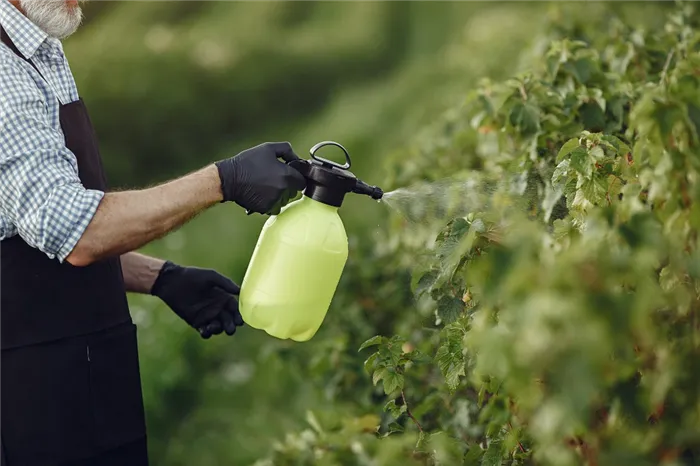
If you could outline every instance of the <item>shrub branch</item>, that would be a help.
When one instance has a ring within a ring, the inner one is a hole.
[[[424,432],[424,431],[421,425],[412,413],[407,402],[404,390],[401,390],[401,394],[402,400],[406,409],[406,413],[414,423],[416,425],[420,432]]]

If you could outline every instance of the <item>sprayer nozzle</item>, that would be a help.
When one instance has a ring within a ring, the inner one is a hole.
[[[353,190],[354,193],[367,195],[376,200],[380,200],[384,194],[381,188],[375,186],[371,186],[367,184],[360,180],[357,180],[355,188]]]
[[[373,191],[371,195],[372,199],[379,200],[383,197],[384,194],[382,189],[378,187],[373,187]]]

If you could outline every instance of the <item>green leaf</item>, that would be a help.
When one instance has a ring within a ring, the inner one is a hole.
[[[416,362],[425,362],[432,361],[431,357],[416,349],[414,349],[414,350],[404,355],[405,356],[411,361]]]
[[[457,320],[464,311],[465,309],[465,304],[461,299],[448,296],[444,296],[438,301],[437,305],[438,315],[444,324],[449,324]]]
[[[418,282],[416,287],[415,294],[419,297],[423,295],[424,293],[429,291],[436,282],[439,276],[438,272],[434,270],[431,270],[422,275]]]
[[[488,382],[487,389],[490,393],[494,394],[499,392],[500,388],[502,385],[502,381],[494,377],[491,377]]]
[[[446,327],[442,333],[443,339],[436,353],[435,359],[438,366],[446,381],[446,383],[450,391],[454,391],[458,386],[460,381],[460,377],[466,374],[465,362],[462,343],[464,333],[459,325],[456,323]]]
[[[575,149],[580,146],[579,139],[577,138],[571,138],[563,145],[557,155],[556,162],[559,163],[563,158],[571,153]]]
[[[608,121],[607,131],[620,131],[626,115],[624,108],[624,105],[629,101],[625,98],[618,96],[608,100],[607,105],[607,112],[612,115],[613,119]]]
[[[687,104],[688,117],[694,128],[696,137],[700,137],[700,105],[696,105],[691,102]]]
[[[378,359],[380,355],[379,352],[376,352],[371,355],[368,358],[364,363],[364,368],[367,372],[372,373],[376,368],[377,370],[378,363]]]
[[[606,202],[606,195],[608,188],[608,182],[603,176],[595,175],[589,179],[585,180],[581,186],[581,190],[588,201],[597,205],[601,205]]]
[[[432,358],[424,354],[418,350],[413,350],[402,354],[398,364],[400,366],[402,366],[409,362],[421,363],[422,362],[428,362],[432,361]]]
[[[599,146],[595,146],[589,150],[589,154],[595,159],[602,159],[606,156],[605,155],[603,148]]]
[[[550,48],[547,53],[545,61],[546,63],[546,69],[548,76],[550,80],[554,80],[559,70],[561,63],[565,62],[566,53],[561,42],[557,41],[550,44]]]
[[[604,135],[602,139],[612,144],[612,145],[620,156],[625,156],[632,152],[630,147],[627,144],[617,137],[613,135]]]
[[[402,390],[404,385],[404,376],[398,373],[392,369],[387,369],[382,378],[384,386],[384,392],[388,395],[392,393],[397,390]]]
[[[593,162],[590,157],[587,150],[583,147],[579,147],[570,152],[570,166],[583,175],[588,176],[592,173],[593,166]]]
[[[488,394],[488,392],[486,384],[484,383],[485,384],[481,384],[478,394],[478,396],[477,400],[479,405],[483,405],[485,401]]]
[[[580,118],[586,130],[593,132],[603,131],[605,128],[605,116],[603,111],[597,103],[592,102],[582,104],[578,111]]]
[[[486,226],[481,218],[475,218],[471,224],[471,230],[475,232],[475,233],[482,234],[487,230]]]
[[[396,400],[392,398],[384,407],[384,411],[388,412],[395,418],[399,418],[402,414],[406,412],[406,405],[402,403],[401,407],[396,405]]]
[[[572,227],[570,219],[558,219],[553,222],[553,236],[556,240],[560,240],[570,235],[572,231]]]
[[[385,338],[379,335],[377,335],[365,341],[360,347],[358,351],[362,351],[362,350],[372,346],[380,345],[384,342]]]
[[[386,365],[394,367],[398,365],[401,359],[403,351],[402,350],[402,342],[389,342],[379,348],[380,358],[387,363]]]
[[[405,431],[404,427],[396,422],[391,422],[387,427],[388,430],[387,435],[390,435],[394,433],[402,433]]]
[[[556,204],[558,203],[562,196],[564,191],[564,183],[557,183],[557,184],[546,189],[545,197],[542,201],[542,208],[544,212],[544,219],[547,223]]]
[[[484,466],[501,466],[503,458],[505,451],[503,439],[499,437],[488,440],[488,445],[481,464]]]
[[[374,385],[376,386],[378,382],[384,378],[388,373],[388,369],[385,367],[383,367],[374,372],[372,379]]]
[[[564,183],[568,181],[570,162],[568,159],[564,159],[556,167],[553,173],[552,178],[552,185],[558,185]]]
[[[481,449],[478,444],[474,444],[470,446],[470,447],[466,454],[465,454],[463,462],[463,466],[478,466],[482,464],[481,461],[485,451]]]
[[[602,110],[604,113],[606,109],[606,101],[604,97],[603,96],[603,92],[599,89],[594,88],[589,90],[589,95],[598,105]]]
[[[515,127],[525,136],[531,135],[537,132],[540,127],[540,122],[539,109],[535,106],[529,103],[524,103],[518,102],[512,109],[509,117],[511,124]]]
[[[469,232],[470,228],[470,225],[464,217],[452,219],[438,235],[436,239],[436,246],[437,256],[441,258],[449,257],[453,255],[460,245],[465,234]]]
[[[563,68],[568,72],[581,84],[586,84],[590,79],[596,68],[595,64],[590,57],[583,57],[572,62],[568,62],[564,64]]]
[[[323,434],[324,432],[318,420],[314,414],[310,409],[306,413],[306,420],[309,425],[319,434]]]
[[[404,342],[405,344],[405,340],[402,336],[398,335],[395,335],[390,338],[388,343],[393,346],[395,345],[400,347]]]

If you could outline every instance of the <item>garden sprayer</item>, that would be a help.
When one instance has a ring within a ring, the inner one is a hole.
[[[345,229],[338,211],[347,193],[363,194],[379,201],[384,194],[380,188],[366,184],[349,171],[351,160],[347,150],[337,142],[323,141],[310,149],[311,160],[299,159],[288,163],[306,178],[306,187],[301,198],[284,207],[279,214],[268,219],[262,229],[242,284],[239,300],[240,312],[247,325],[265,331],[276,338],[306,341],[313,337],[323,322],[338,284],[348,256],[348,241]],[[345,164],[339,164],[315,155],[319,149],[331,145],[341,148],[345,156]]]

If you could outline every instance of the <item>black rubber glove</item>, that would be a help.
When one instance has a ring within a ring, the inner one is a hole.
[[[160,298],[181,318],[194,328],[198,330],[203,338],[208,338],[212,335],[220,334],[223,330],[229,335],[233,335],[237,327],[244,324],[238,309],[238,301],[236,297],[240,291],[240,287],[226,277],[213,270],[194,267],[184,267],[166,260],[151,290],[151,294]]]
[[[278,215],[280,211],[297,193],[305,188],[306,180],[298,171],[284,163],[299,159],[288,142],[266,143],[244,151],[232,158],[220,161],[216,163],[221,181],[224,201],[234,201],[250,213],[254,212],[271,215]]]

